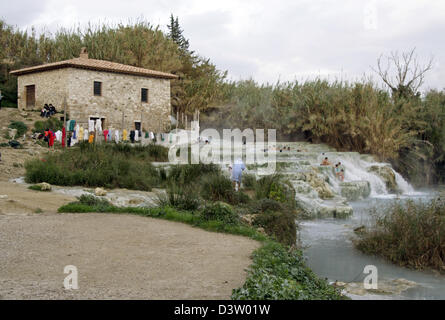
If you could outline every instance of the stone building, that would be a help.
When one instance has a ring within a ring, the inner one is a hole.
[[[170,128],[171,103],[170,98],[170,80],[178,77],[172,74],[101,60],[89,59],[86,50],[83,48],[79,58],[52,63],[16,70],[10,73],[18,77],[18,106],[20,110],[41,110],[45,104],[52,104],[58,112],[63,112],[65,107],[70,120],[74,120],[85,127],[89,120],[101,120],[103,129],[107,128],[161,132],[167,132]]]

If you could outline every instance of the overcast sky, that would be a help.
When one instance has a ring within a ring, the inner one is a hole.
[[[427,76],[424,88],[445,88],[445,0],[272,0],[236,1],[188,0],[155,1],[149,0],[108,0],[104,1],[80,0],[0,0],[0,16],[8,23],[23,29],[33,26],[38,30],[54,31],[61,27],[83,26],[89,22],[95,23],[102,22],[116,23],[143,18],[165,30],[171,13],[178,17],[193,50],[208,58],[221,69],[229,71],[230,78],[235,80],[253,78],[260,82],[275,82],[279,80],[302,80],[318,76],[353,80],[372,73],[371,66],[375,66],[378,55],[396,50],[407,51],[416,46],[420,61],[426,61],[434,55],[434,68]]]

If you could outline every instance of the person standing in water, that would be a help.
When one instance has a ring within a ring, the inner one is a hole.
[[[344,169],[341,169],[339,175],[340,182],[341,180],[343,183],[344,179]]]
[[[231,178],[235,191],[239,191],[241,183],[242,179],[242,173],[246,168],[243,162],[239,157],[235,162],[234,164],[229,166],[229,170],[231,171]]]

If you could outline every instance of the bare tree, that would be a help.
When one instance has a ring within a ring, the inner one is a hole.
[[[377,61],[377,69],[373,68],[371,69],[378,74],[385,84],[389,86],[393,94],[399,97],[403,96],[405,97],[417,94],[419,89],[424,83],[425,74],[433,68],[433,60],[432,56],[426,64],[420,64],[415,53],[416,48],[414,48],[408,52],[404,52],[400,55],[397,51],[393,52],[388,56],[380,55]],[[386,61],[386,65],[382,60],[384,57]]]

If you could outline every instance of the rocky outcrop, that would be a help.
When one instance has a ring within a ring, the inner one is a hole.
[[[40,191],[51,191],[52,188],[50,184],[48,183],[43,182],[36,185],[37,186],[40,188]]]
[[[353,211],[352,207],[348,205],[347,201],[343,198],[339,197],[329,200],[324,201],[320,199],[315,198],[309,198],[302,195],[297,194],[296,199],[296,206],[302,210],[302,216],[309,219],[320,218],[339,218],[341,219],[349,217],[352,215]]]
[[[17,133],[17,129],[8,129],[8,134],[11,140],[14,140],[16,136]]]
[[[106,196],[107,194],[106,190],[105,190],[102,188],[96,188],[94,192],[95,195],[98,196]]]
[[[299,172],[294,175],[294,179],[303,181],[318,193],[318,196],[322,199],[331,199],[334,197],[334,193],[330,187],[325,179],[319,175],[316,168],[311,168],[310,170],[303,172]]]
[[[418,285],[417,283],[401,278],[402,279],[384,280],[378,280],[378,289],[365,289],[363,282],[352,282],[348,283],[342,282],[337,281],[333,283],[333,286],[344,290],[346,293],[355,295],[364,296],[369,294],[380,295],[396,295],[400,294],[405,291]]]
[[[388,192],[393,193],[397,193],[400,191],[396,182],[396,178],[394,172],[392,168],[388,166],[378,166],[374,165],[367,168],[367,171],[370,172],[374,173],[381,177],[385,184]]]
[[[357,200],[369,197],[369,196],[371,192],[371,187],[369,182],[367,181],[354,181],[352,182],[342,182],[340,183],[341,191],[341,195],[347,199],[349,201],[357,201]]]

